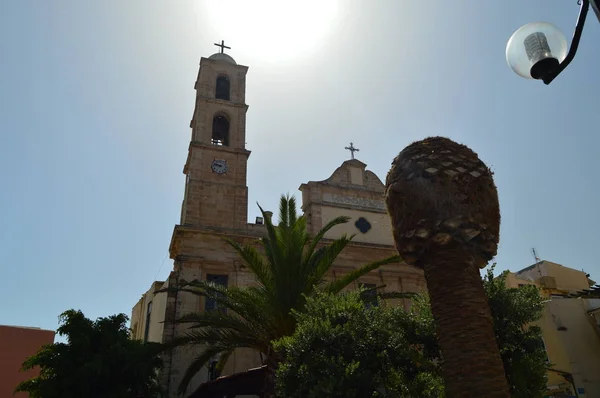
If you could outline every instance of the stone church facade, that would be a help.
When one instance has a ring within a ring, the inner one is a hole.
[[[246,111],[245,94],[247,67],[238,64],[228,55],[221,52],[201,59],[199,73],[195,84],[196,102],[191,124],[192,135],[183,172],[186,176],[180,223],[174,228],[169,250],[174,267],[167,280],[155,282],[132,309],[131,325],[134,338],[150,341],[165,342],[186,332],[184,326],[174,325],[171,321],[187,313],[210,310],[214,303],[209,300],[186,293],[153,293],[158,290],[176,286],[195,279],[204,279],[232,286],[247,286],[253,284],[253,278],[231,247],[222,239],[226,237],[242,243],[252,243],[265,234],[264,220],[257,218],[253,224],[247,221],[248,207],[247,166],[250,151],[246,147]],[[344,161],[325,181],[312,181],[299,185],[302,196],[302,210],[307,219],[308,228],[313,235],[332,218],[342,215],[352,217],[348,223],[336,226],[325,236],[325,240],[338,238],[342,233],[357,234],[352,243],[341,253],[328,277],[335,278],[345,274],[366,263],[396,254],[390,224],[383,198],[384,186],[379,178],[357,159]],[[422,271],[405,264],[394,264],[385,266],[363,277],[358,283],[368,286],[384,286],[387,291],[416,292],[426,288]],[[200,351],[194,348],[177,349],[164,357],[164,366],[161,372],[161,382],[168,392],[168,397],[176,397],[177,388],[184,371]],[[223,374],[240,372],[260,365],[260,355],[249,350],[238,350],[229,359]],[[203,368],[188,387],[188,394],[210,378],[209,369]],[[409,303],[399,300],[397,304],[407,307]]]

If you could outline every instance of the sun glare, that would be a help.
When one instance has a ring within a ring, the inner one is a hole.
[[[216,0],[198,2],[200,24],[209,22],[211,31],[218,32],[225,40],[235,44],[236,48],[262,57],[271,62],[286,61],[299,56],[306,56],[310,51],[318,46],[320,41],[332,30],[337,14],[337,0],[305,0],[301,1],[277,0]]]

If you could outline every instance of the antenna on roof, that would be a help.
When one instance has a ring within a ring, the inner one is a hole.
[[[538,256],[535,248],[532,248],[532,251],[535,261],[536,264],[540,262],[541,260]]]

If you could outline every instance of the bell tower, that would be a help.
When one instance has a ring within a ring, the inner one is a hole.
[[[234,229],[245,228],[247,222],[248,192],[246,179],[247,163],[250,152],[245,147],[245,136],[246,114],[248,107],[245,103],[245,81],[248,67],[237,64],[233,58],[223,52],[226,47],[221,41],[219,52],[207,58],[201,58],[198,76],[195,84],[196,98],[194,113],[190,124],[192,135],[185,166],[183,171],[186,176],[186,184],[181,216],[181,225],[191,227],[203,227],[223,229]]]

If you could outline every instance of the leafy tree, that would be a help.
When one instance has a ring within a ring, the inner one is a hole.
[[[155,343],[145,343],[130,339],[130,333],[127,325],[128,317],[123,314],[116,315],[91,321],[81,311],[69,310],[61,314],[58,334],[67,338],[67,343],[56,343],[44,346],[37,353],[26,360],[23,365],[23,371],[37,367],[41,368],[39,376],[19,384],[14,392],[27,392],[31,398],[141,398],[156,397],[160,393],[156,376],[161,364],[159,354],[162,345]]]
[[[394,256],[367,264],[334,281],[326,282],[325,277],[337,257],[353,239],[343,234],[340,238],[327,243],[321,242],[324,236],[331,228],[348,221],[349,217],[337,217],[324,226],[315,236],[309,236],[305,217],[297,215],[295,198],[281,196],[279,210],[279,224],[275,226],[259,205],[265,221],[266,236],[258,241],[258,248],[254,245],[241,245],[232,240],[227,240],[243,260],[248,270],[255,276],[256,284],[252,287],[226,287],[206,281],[194,281],[182,287],[171,289],[208,297],[214,300],[221,311],[205,311],[186,315],[175,322],[190,325],[191,331],[169,343],[173,347],[193,345],[201,347],[203,351],[190,365],[183,376],[179,388],[181,393],[185,392],[190,381],[213,357],[221,356],[218,367],[222,368],[233,351],[238,348],[252,348],[264,355],[269,377],[266,386],[266,392],[271,391],[274,383],[274,371],[279,360],[271,342],[294,332],[297,320],[292,314],[292,310],[303,311],[306,299],[318,289],[336,294],[365,274],[385,264],[399,262],[399,256]]]
[[[414,322],[400,306],[366,306],[357,290],[337,296],[320,294],[308,299],[305,312],[295,312],[298,323],[297,329],[292,336],[284,337],[275,343],[275,348],[281,352],[285,358],[277,370],[277,386],[278,396],[293,398],[347,397],[352,398],[379,397],[407,397],[412,396],[437,397],[443,389],[442,380],[433,361],[438,350],[423,350],[422,345],[435,344],[435,339],[431,339],[431,324]]]
[[[543,309],[543,301],[538,288],[532,285],[525,285],[518,289],[506,287],[507,271],[494,278],[493,272],[494,265],[488,269],[483,281],[494,321],[494,329],[510,388],[512,397],[519,398],[540,398],[544,396],[547,382],[547,355],[542,340],[542,332],[540,326],[530,325],[541,318]]]
[[[444,387],[440,370],[441,354],[436,338],[434,321],[428,297],[424,295],[416,296],[410,311],[383,302],[377,307],[367,306],[358,291],[338,296],[320,295],[309,299],[304,313],[295,313],[298,323],[295,333],[276,342],[275,346],[284,358],[277,371],[277,385],[280,396],[291,397],[444,397]],[[513,397],[522,398],[528,397],[542,398],[546,385],[546,353],[540,344],[541,332],[539,327],[528,325],[541,317],[542,299],[536,287],[528,286],[518,289],[507,288],[505,284],[506,273],[494,279],[492,266],[483,281],[494,319],[495,332]]]

